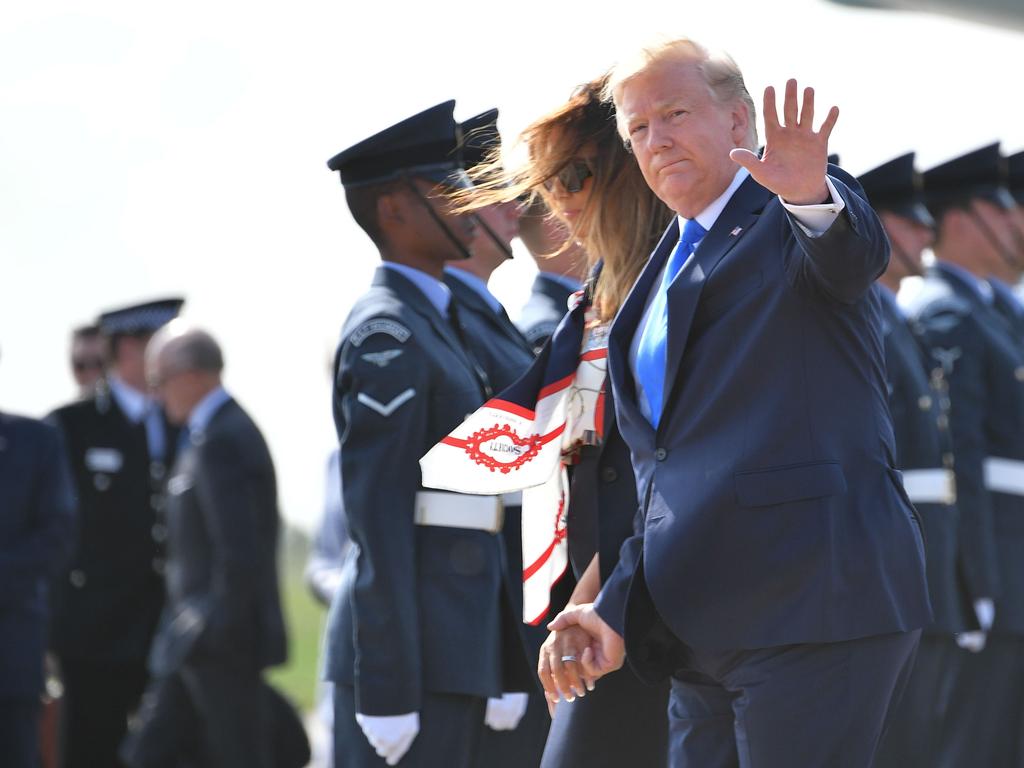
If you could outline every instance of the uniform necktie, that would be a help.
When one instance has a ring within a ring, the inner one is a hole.
[[[638,378],[649,406],[651,425],[657,428],[662,414],[664,393],[668,328],[667,290],[697,245],[707,232],[694,218],[687,221],[679,242],[668,261],[656,294],[651,304],[647,322],[643,330],[636,356],[636,369]]]

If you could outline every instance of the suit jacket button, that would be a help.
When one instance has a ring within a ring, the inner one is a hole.
[[[930,409],[932,405],[932,399],[927,395],[922,395],[918,400],[918,406],[922,411],[926,411]]]
[[[156,574],[163,575],[165,571],[165,563],[163,559],[158,557],[159,558],[153,558],[152,563],[152,568]]]
[[[664,461],[668,455],[668,451],[663,448],[657,448],[654,455],[657,461]]]
[[[611,483],[617,480],[618,474],[614,467],[607,466],[602,469],[602,480],[607,483]]]
[[[98,473],[94,475],[93,481],[95,487],[98,491],[103,492],[109,489],[111,482],[109,477],[106,474]]]
[[[86,576],[84,572],[76,569],[70,572],[69,576],[69,580],[72,586],[80,590],[86,583]]]
[[[152,538],[155,542],[160,543],[164,542],[167,538],[167,529],[165,525],[157,523],[152,526],[151,531]]]

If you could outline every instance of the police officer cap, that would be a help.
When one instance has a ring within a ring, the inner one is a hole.
[[[100,315],[97,323],[102,333],[109,335],[141,335],[153,333],[178,315],[184,303],[183,298],[167,298],[107,311]]]
[[[1007,157],[1008,177],[1008,185],[1011,193],[1019,204],[1024,205],[1024,151],[1021,151]]]
[[[455,101],[451,100],[418,113],[363,140],[336,155],[328,161],[328,168],[339,173],[344,188],[353,188],[390,181],[405,176],[421,177],[453,187],[471,186],[460,166],[457,125],[453,116]]]
[[[880,211],[888,211],[927,227],[934,227],[934,220],[924,204],[922,175],[914,169],[915,152],[910,152],[887,162],[861,175],[858,180],[863,188],[873,208]]]
[[[495,152],[501,149],[501,141],[497,126],[498,109],[493,108],[463,122],[460,126],[462,139],[461,143],[463,166],[467,171],[493,158]]]
[[[932,214],[938,216],[949,208],[965,205],[974,199],[983,199],[1005,209],[1015,204],[1006,187],[1006,163],[997,142],[952,159],[923,173],[925,202]]]

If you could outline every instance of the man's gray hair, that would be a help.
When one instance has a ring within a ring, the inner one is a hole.
[[[624,85],[653,66],[664,62],[693,62],[697,64],[714,99],[720,103],[741,102],[748,110],[749,122],[747,140],[748,148],[753,150],[757,147],[756,109],[746,85],[741,71],[733,58],[723,51],[712,51],[696,41],[686,38],[679,38],[645,46],[634,54],[615,65],[611,71],[602,95],[605,100],[613,102],[618,107]],[[619,122],[619,131],[622,135],[625,127]]]
[[[147,359],[153,362],[161,361],[166,370],[175,372],[190,371],[198,371],[218,374],[223,370],[224,362],[222,351],[215,339],[205,330],[191,325],[183,319],[175,319],[160,329],[150,340],[147,350]]]

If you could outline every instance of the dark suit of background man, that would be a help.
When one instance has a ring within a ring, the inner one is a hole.
[[[776,118],[774,89],[766,93],[766,150],[759,160],[752,102],[734,65],[685,41],[667,46],[645,63],[612,74],[620,133],[629,140],[648,184],[682,218],[666,232],[614,323],[608,347],[619,428],[631,450],[645,522],[644,531],[624,544],[622,559],[594,605],[577,608],[557,619],[556,629],[579,622],[595,636],[579,661],[596,675],[622,663],[623,644],[636,673],[650,680],[671,676],[670,756],[672,766],[779,768],[863,768],[870,765],[893,695],[905,678],[922,625],[930,621],[921,532],[897,471],[887,404],[879,303],[871,283],[886,267],[889,251],[882,227],[852,178],[827,162],[827,139],[839,111],[830,111],[818,133],[812,127],[813,94],[805,93],[800,122],[796,81],[786,86],[783,125]]]
[[[469,216],[476,216],[476,233],[469,246],[470,258],[451,262],[445,268],[444,281],[457,305],[470,352],[481,365],[494,392],[500,392],[519,379],[534,359],[533,348],[512,322],[503,306],[488,288],[488,282],[496,269],[512,256],[511,241],[518,231],[519,209],[517,202],[482,207]],[[551,720],[538,682],[529,693],[507,693],[488,702],[478,767],[483,768],[528,768],[539,765]],[[503,537],[506,547],[506,567],[511,601],[518,615],[522,616],[522,516],[521,493],[504,498],[505,510]],[[492,109],[463,122],[461,126],[461,152],[464,169],[470,171],[493,156],[501,147],[497,126],[498,110]],[[548,631],[542,626],[532,627],[519,621],[530,660],[536,657]]]
[[[908,320],[895,302],[902,278],[923,275],[922,253],[932,243],[934,222],[924,204],[920,176],[914,168],[914,153],[908,153],[862,174],[858,179],[887,231],[893,254],[886,272],[878,279],[890,407],[896,443],[896,465],[903,475],[904,486],[924,525],[929,592],[935,620],[923,629],[922,638],[906,690],[894,713],[877,755],[876,768],[932,768],[937,762],[950,690],[961,655],[954,636],[968,628],[966,593],[961,587],[958,558],[961,554],[952,438],[950,432],[948,385],[942,367],[929,359],[926,365],[924,327]]]
[[[36,768],[39,763],[39,739],[38,720],[43,683],[43,660],[46,649],[49,614],[49,583],[63,565],[72,547],[75,506],[70,473],[56,428],[31,419],[0,413],[0,592],[0,755],[7,768]]]
[[[969,631],[957,637],[964,647],[951,691],[938,767],[1018,766],[1023,758],[1020,736],[1024,705],[1024,577],[1024,530],[1020,523],[1024,510],[1024,345],[996,306],[996,295],[986,278],[999,277],[1013,283],[1019,273],[1009,228],[1014,202],[1005,188],[1004,167],[998,144],[992,144],[938,165],[923,174],[926,203],[937,223],[936,260],[916,294],[905,297],[910,313],[926,331],[932,363],[943,368],[948,379],[957,484],[964,583],[973,606]]]
[[[150,335],[180,312],[182,299],[166,299],[103,313],[98,324],[110,347],[109,376],[97,386],[92,396],[57,409],[49,418],[61,428],[78,496],[79,512],[78,533],[69,567],[55,583],[52,645],[60,660],[64,681],[62,754],[64,768],[109,768],[120,765],[115,753],[147,682],[146,658],[164,599],[164,544],[166,537],[163,511],[166,468],[173,460],[178,435],[157,404],[148,397],[144,373],[144,351]]]
[[[583,287],[587,262],[580,248],[575,243],[565,244],[568,233],[563,225],[551,215],[543,201],[539,197],[520,217],[519,237],[539,267],[528,299],[515,323],[537,353],[550,337],[568,309],[569,296]]]
[[[394,125],[335,156],[328,165],[339,172],[353,218],[371,238],[383,261],[368,292],[358,299],[345,323],[336,361],[334,416],[340,443],[342,490],[352,543],[328,622],[326,676],[335,683],[335,758],[338,768],[381,766],[475,768],[488,699],[528,689],[531,674],[508,596],[501,535],[501,499],[423,491],[418,458],[491,395],[486,375],[466,346],[457,307],[442,279],[444,262],[465,251],[476,229],[473,217],[453,215],[441,192],[466,181],[458,165],[454,102],[446,102]]]
[[[286,660],[286,638],[278,591],[276,559],[279,525],[275,474],[269,450],[256,424],[220,384],[224,357],[211,335],[175,321],[155,336],[147,355],[147,376],[174,422],[183,426],[187,439],[168,480],[168,519],[167,605],[150,657],[155,680],[142,715],[130,764],[141,768],[179,764],[161,762],[173,751],[155,748],[168,743],[195,752],[187,755],[203,766],[260,768],[273,766],[273,716],[262,680],[262,670]],[[191,712],[195,714],[195,728],[181,727]]]

